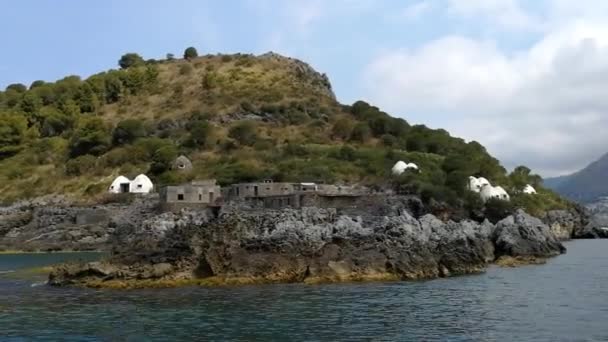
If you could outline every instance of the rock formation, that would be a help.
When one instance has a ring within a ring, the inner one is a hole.
[[[396,197],[386,201],[372,211],[367,210],[342,212],[334,209],[313,208],[273,210],[247,210],[235,204],[225,206],[217,215],[210,211],[183,211],[179,214],[164,214],[150,217],[137,225],[125,225],[115,230],[112,257],[104,262],[64,265],[56,268],[50,276],[49,283],[53,285],[79,285],[99,287],[125,287],[170,286],[178,284],[218,284],[246,282],[311,282],[396,279],[421,279],[481,272],[499,256],[524,257],[530,260],[554,256],[566,251],[563,246],[543,222],[520,211],[495,225],[488,222],[479,223],[466,220],[459,222],[444,222],[429,214],[416,218],[407,210],[403,210],[401,198]]]

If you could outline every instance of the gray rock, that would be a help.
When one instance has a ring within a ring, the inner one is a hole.
[[[523,210],[518,210],[515,214],[499,222],[494,230],[493,239],[495,246],[495,253],[497,257],[503,256],[524,257],[544,257],[553,256],[565,253],[566,249],[556,237],[550,228],[539,219],[526,214]]]

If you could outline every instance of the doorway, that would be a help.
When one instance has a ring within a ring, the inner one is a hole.
[[[130,184],[128,183],[121,183],[120,186],[120,192],[122,193],[126,193],[130,192]]]

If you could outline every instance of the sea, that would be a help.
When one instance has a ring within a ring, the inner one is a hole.
[[[92,253],[0,255],[0,341],[428,341],[608,341],[608,240],[569,241],[567,254],[550,260],[547,264],[512,268],[491,267],[483,274],[426,281],[313,285],[292,284],[211,288],[193,287],[141,290],[100,290],[73,288],[56,288],[45,285],[46,274],[40,272],[40,267],[63,261],[77,259],[92,260],[102,256]]]

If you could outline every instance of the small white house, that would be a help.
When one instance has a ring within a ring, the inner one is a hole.
[[[477,178],[473,176],[469,176],[469,182],[468,189],[473,192],[480,193],[484,186],[491,186],[491,184],[486,178],[482,177]]]
[[[493,198],[500,199],[505,201],[509,201],[510,197],[506,191],[502,187],[498,186],[494,187],[490,185],[484,185],[480,193],[481,198],[485,202]]]
[[[482,192],[481,191],[482,185],[481,187],[477,178],[473,176],[470,176],[469,179],[468,190],[478,193]]]
[[[131,181],[127,178],[121,175],[122,176],[119,176],[113,181],[108,190],[109,193],[127,193],[131,191]]]
[[[416,164],[412,163],[406,163],[402,161],[399,161],[393,166],[392,170],[392,174],[395,175],[399,175],[403,174],[406,170],[412,170],[419,171],[419,167]]]
[[[532,195],[537,194],[537,192],[534,187],[533,187],[529,184],[523,189],[523,193],[526,194]]]
[[[149,193],[153,190],[154,186],[151,180],[146,175],[142,174],[139,174],[131,183],[131,192],[134,193]]]
[[[491,184],[487,179],[483,177],[478,177],[480,178],[477,178],[478,183],[480,186],[482,188],[487,185],[491,186]]]

